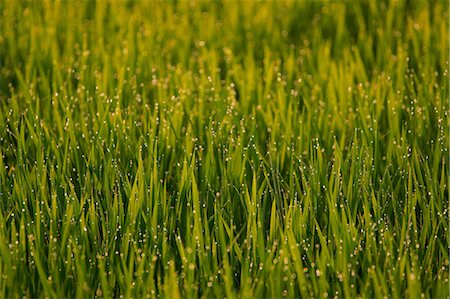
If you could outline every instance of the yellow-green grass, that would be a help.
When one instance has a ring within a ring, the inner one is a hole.
[[[235,1],[164,2],[150,1],[24,1],[0,0],[0,298],[175,297],[278,297],[341,297],[390,298],[449,297],[449,223],[448,218],[449,148],[449,58],[448,1]]]

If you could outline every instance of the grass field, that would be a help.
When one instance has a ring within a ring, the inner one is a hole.
[[[165,2],[145,1],[0,1],[0,298],[60,298],[249,297],[446,298],[449,294],[449,1],[362,1],[358,2],[284,1]]]

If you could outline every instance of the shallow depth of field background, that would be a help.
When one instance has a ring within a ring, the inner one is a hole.
[[[126,298],[297,297],[436,298],[449,296],[449,190],[449,74],[448,1],[200,1],[0,1],[0,298],[38,297],[57,298],[122,297]]]

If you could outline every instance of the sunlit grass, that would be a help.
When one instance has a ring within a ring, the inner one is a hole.
[[[449,41],[447,1],[392,1],[336,2],[302,1],[245,2],[23,1],[0,0],[0,298],[45,297],[165,297],[246,297],[347,297],[386,298],[449,297],[448,149]]]

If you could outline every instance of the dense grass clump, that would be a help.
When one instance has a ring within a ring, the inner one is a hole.
[[[225,297],[447,297],[449,293],[449,145],[449,58],[448,1],[356,1],[336,2],[306,1],[239,2],[71,1],[16,1],[0,0],[0,297],[123,297],[128,298]]]

